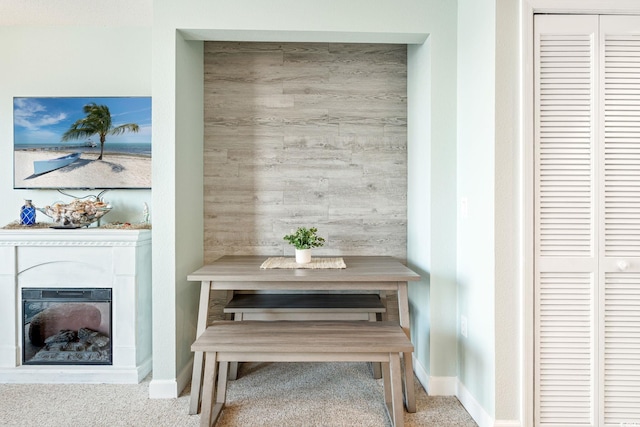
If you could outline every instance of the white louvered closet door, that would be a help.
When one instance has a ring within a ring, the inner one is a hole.
[[[640,424],[640,21],[639,17],[546,15],[535,17],[535,255],[535,423],[541,426],[614,426]]]
[[[600,46],[600,66],[603,71],[603,83],[600,87],[600,117],[603,124],[599,131],[599,182],[601,226],[599,230],[600,338],[600,379],[601,397],[600,426],[640,425],[640,17],[602,16],[600,20],[599,42]]]
[[[596,113],[597,79],[596,59],[598,18],[594,16],[536,16],[535,21],[535,203],[535,373],[535,414],[536,426],[593,426],[597,403],[596,386],[596,280],[597,276],[596,231],[597,218],[596,153],[595,149],[597,133]]]

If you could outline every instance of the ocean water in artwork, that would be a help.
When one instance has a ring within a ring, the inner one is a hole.
[[[45,150],[49,151],[70,150],[78,150],[85,153],[95,153],[99,154],[100,150],[99,143],[95,144],[89,143],[59,143],[55,144],[15,144],[15,150]],[[106,141],[104,149],[106,153],[129,154],[151,157],[152,143],[115,143]]]

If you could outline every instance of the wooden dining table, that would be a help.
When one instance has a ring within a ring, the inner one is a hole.
[[[343,256],[347,268],[260,268],[268,256],[234,256],[224,256],[188,275],[187,280],[201,283],[196,336],[200,336],[206,330],[209,308],[210,294],[211,290],[242,291],[372,291],[383,293],[389,291],[397,293],[399,324],[410,339],[410,327],[408,297],[408,282],[420,280],[420,276],[395,258],[387,256]],[[204,356],[202,352],[195,352],[193,370],[189,413],[197,414],[201,394]],[[414,389],[412,354],[407,354],[403,356],[404,367],[403,384],[406,411],[416,412]]]

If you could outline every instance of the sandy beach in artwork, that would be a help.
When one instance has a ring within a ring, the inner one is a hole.
[[[15,188],[40,188],[44,187],[73,188],[151,188],[151,157],[132,154],[112,153],[104,151],[103,160],[96,160],[99,154],[92,152],[82,153],[78,160],[62,168],[40,175],[34,176],[33,162],[37,160],[44,160],[57,158],[71,153],[70,151],[28,150],[15,150],[14,154],[15,174]]]

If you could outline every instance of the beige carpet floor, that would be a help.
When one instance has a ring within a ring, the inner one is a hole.
[[[387,426],[391,425],[384,410],[382,381],[373,379],[366,363],[247,363],[241,365],[239,379],[229,383],[226,407],[217,425],[221,427],[260,426],[276,427],[293,426],[343,427]],[[188,415],[189,392],[188,388],[176,399],[148,399],[149,378],[136,385],[88,385],[74,384],[52,385],[0,384],[0,425],[5,426],[175,426],[199,426],[199,416]],[[405,413],[405,426],[461,427],[477,426],[455,397],[429,397],[417,382],[417,412],[412,414]]]

